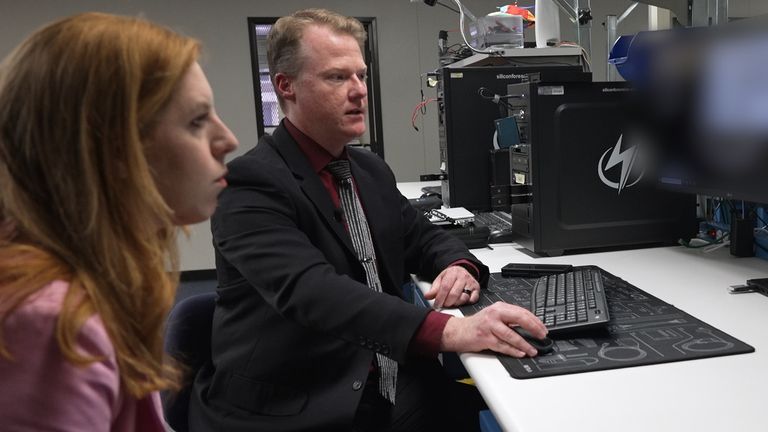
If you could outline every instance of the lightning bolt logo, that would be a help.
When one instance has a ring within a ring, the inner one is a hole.
[[[606,150],[600,158],[597,169],[599,177],[603,183],[616,190],[619,195],[625,188],[633,186],[639,182],[643,175],[644,171],[640,173],[636,179],[632,183],[627,184],[632,172],[632,168],[636,160],[637,146],[622,150],[623,135],[620,136],[615,146]],[[618,182],[611,181],[605,176],[605,172],[621,163],[621,170],[620,177]],[[610,152],[610,155],[605,163],[603,161]]]

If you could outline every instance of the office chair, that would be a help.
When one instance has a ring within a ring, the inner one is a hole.
[[[483,410],[479,412],[480,430],[482,432],[501,432],[503,431],[490,410]]]
[[[205,364],[211,360],[211,332],[214,309],[217,296],[215,292],[210,292],[191,296],[179,302],[170,312],[166,329],[165,348],[166,352],[185,366],[182,388],[175,394],[168,392],[163,393],[163,409],[166,422],[177,432],[185,432],[189,431],[188,418],[188,409],[192,386],[197,371]]]

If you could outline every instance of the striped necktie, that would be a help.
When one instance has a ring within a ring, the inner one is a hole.
[[[376,258],[372,239],[367,221],[353,184],[349,160],[337,160],[329,163],[325,168],[337,179],[339,196],[343,213],[352,242],[358,258],[365,271],[368,287],[381,294],[382,288],[376,265]],[[393,404],[395,403],[396,382],[398,366],[397,362],[380,353],[376,353],[379,372],[379,393]]]

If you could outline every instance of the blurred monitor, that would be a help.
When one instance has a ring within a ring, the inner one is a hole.
[[[764,203],[768,203],[768,29],[765,18],[756,18],[717,27],[656,32],[637,42],[646,62],[641,78],[636,81],[638,101],[634,115],[636,131],[655,151],[653,167],[660,186],[673,190]]]

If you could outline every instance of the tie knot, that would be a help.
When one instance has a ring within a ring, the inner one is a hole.
[[[350,164],[349,160],[342,159],[344,160],[338,160],[332,161],[326,165],[326,169],[339,181],[350,179],[352,176],[351,171]]]

